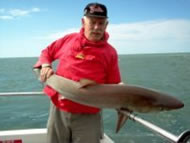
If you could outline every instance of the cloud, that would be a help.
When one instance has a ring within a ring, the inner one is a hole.
[[[112,45],[117,49],[119,53],[149,53],[182,52],[190,52],[190,47],[189,49],[190,41],[190,20],[178,19],[173,19],[171,20],[157,20],[138,22],[132,23],[114,24],[110,24],[107,30],[110,34],[110,38],[109,40]]]
[[[39,36],[35,37],[35,39],[44,40],[49,40],[53,41],[57,39],[62,37],[67,34],[79,31],[79,28],[71,28],[63,31],[52,33],[48,34],[50,35],[43,36]]]
[[[4,15],[5,16],[0,16],[0,20],[10,20],[14,18],[12,16],[8,16]]]
[[[175,40],[186,39],[190,39],[190,20],[177,19],[175,20],[156,20],[140,22],[129,23],[117,24],[111,24],[109,25],[107,30],[110,35],[110,39],[116,41],[118,40],[123,41],[141,41],[160,40],[171,40],[171,39]],[[71,28],[64,31],[57,32],[49,34],[49,35],[44,37],[43,39],[56,39],[65,35],[66,34],[79,31],[79,28]]]
[[[109,42],[116,48],[119,54],[134,53],[154,53],[173,52],[177,52],[190,51],[189,44],[190,46],[190,20],[178,19],[174,19],[170,20],[160,20],[144,21],[131,23],[111,24],[109,25],[107,30],[110,36]],[[53,41],[69,33],[79,31],[79,28],[72,28],[63,31],[52,33],[46,36],[37,37],[37,38],[43,40],[41,39],[46,40],[46,43],[50,42],[48,41]]]
[[[111,35],[112,40],[130,40],[135,41],[154,40],[158,40],[171,39],[175,40],[184,39],[190,38],[190,20],[156,20],[154,21],[150,21],[140,22],[125,24],[113,24],[109,25],[108,30]]]
[[[5,12],[5,9],[1,8],[0,10],[0,14]]]
[[[30,11],[18,9],[13,9],[9,11],[9,14],[14,17],[21,16],[25,16],[29,14],[30,12]]]
[[[33,8],[32,7],[31,12],[39,12],[42,11],[38,8]]]
[[[2,8],[1,10],[0,8],[0,20],[8,20],[13,19],[19,17],[27,16],[33,13],[40,12],[40,9],[39,8],[25,9],[26,10],[22,9],[14,9],[6,10]]]

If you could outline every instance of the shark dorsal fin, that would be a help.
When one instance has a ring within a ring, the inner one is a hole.
[[[96,85],[96,82],[92,80],[88,79],[84,79],[84,78],[80,80],[80,87],[78,88],[84,88],[91,85]]]

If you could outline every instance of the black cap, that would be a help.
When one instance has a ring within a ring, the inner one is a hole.
[[[84,12],[84,16],[98,17],[107,18],[107,9],[105,5],[98,3],[90,3],[85,7]]]

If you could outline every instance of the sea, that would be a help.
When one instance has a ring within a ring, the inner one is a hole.
[[[166,53],[162,54],[143,54],[123,55],[119,55],[119,64],[123,83],[137,85],[158,90],[172,95],[184,102],[185,106],[182,109],[157,113],[133,113],[138,117],[143,119],[177,136],[178,136],[183,132],[190,129],[190,53]],[[41,128],[45,128],[47,122],[49,110],[49,98],[46,96],[20,96],[4,97],[0,97],[0,131],[18,129]],[[37,56],[30,58],[0,58],[0,92],[19,92],[38,91],[42,91],[43,86],[36,78],[32,70],[32,67],[37,60]],[[117,118],[117,112],[112,109],[104,109],[103,114],[104,132],[112,138],[117,143],[166,143],[170,142],[148,128],[143,126],[139,123],[129,119],[119,133],[115,133]]]

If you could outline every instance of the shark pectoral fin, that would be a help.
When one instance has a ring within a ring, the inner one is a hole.
[[[91,85],[96,85],[96,82],[92,80],[86,79],[82,79],[80,80],[80,84],[79,88],[84,88]]]
[[[128,116],[127,116],[121,112],[120,111],[119,109],[118,112],[118,121],[117,122],[116,133],[120,132],[119,131],[123,126],[128,118]]]

